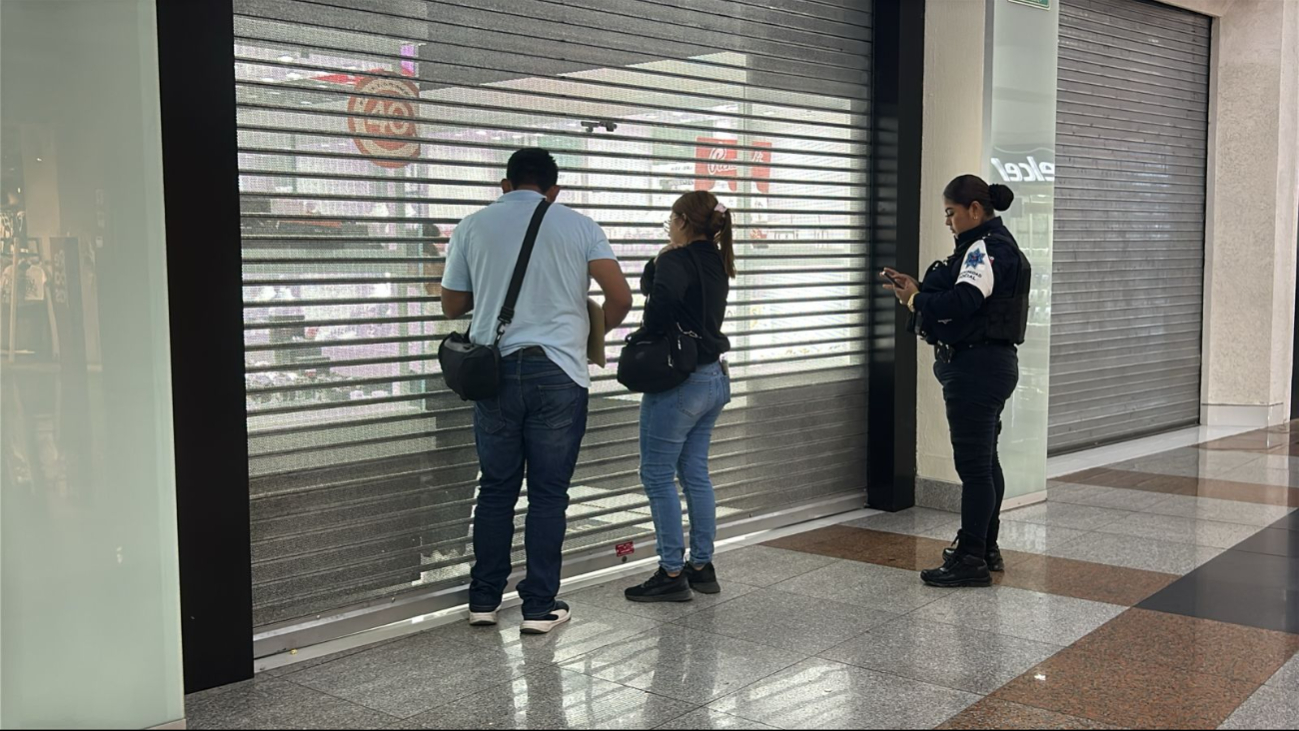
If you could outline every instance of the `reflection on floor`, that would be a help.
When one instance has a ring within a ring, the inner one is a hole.
[[[717,561],[725,593],[678,605],[632,605],[620,598],[632,578],[565,596],[576,610],[573,624],[547,637],[520,637],[516,609],[497,630],[475,630],[459,624],[267,673],[250,682],[189,697],[189,728],[952,728],[1299,728],[1299,424],[1241,435],[1062,477],[1050,484],[1048,503],[1006,513],[1002,532],[1008,567],[995,589],[946,591],[921,586],[914,571],[929,566],[958,531],[957,515],[919,509],[822,528],[724,554]]]

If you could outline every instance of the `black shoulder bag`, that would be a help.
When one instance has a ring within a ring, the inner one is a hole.
[[[647,333],[643,328],[629,335],[619,357],[617,372],[617,381],[633,392],[653,394],[669,391],[685,382],[698,366],[698,334],[684,329],[678,320],[674,325],[675,332],[659,333]],[[706,321],[707,302],[705,276],[695,251],[687,250],[693,261],[699,278],[701,297],[701,317]]]
[[[441,342],[438,355],[443,377],[448,387],[464,400],[475,401],[489,399],[498,395],[500,390],[500,342],[507,328],[514,318],[516,304],[542,221],[550,205],[549,201],[543,200],[537,207],[526,233],[500,313],[494,342],[490,345],[474,344],[470,338],[470,333],[453,333]]]

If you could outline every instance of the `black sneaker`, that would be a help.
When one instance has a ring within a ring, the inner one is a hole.
[[[687,602],[693,600],[693,595],[684,571],[676,577],[670,577],[664,569],[660,568],[648,581],[638,586],[629,588],[625,592],[625,598],[630,601],[643,603],[662,602]]]
[[[692,590],[705,594],[717,594],[721,592],[721,588],[716,576],[716,570],[711,562],[701,568],[697,568],[691,564],[686,565],[684,573]]]
[[[985,560],[987,563],[990,572],[1000,573],[1005,571],[1005,566],[1004,559],[999,549],[995,547],[989,549],[985,555]],[[952,547],[944,549],[943,556],[945,562],[956,553],[955,542]]]
[[[520,628],[521,634],[537,635],[546,634],[561,625],[571,620],[571,609],[564,601],[556,601],[550,613],[542,617],[534,618],[525,618]]]
[[[957,552],[947,559],[942,567],[935,569],[921,572],[921,578],[926,585],[942,588],[977,587],[988,587],[992,585],[992,578],[986,561],[976,556],[967,555]]]

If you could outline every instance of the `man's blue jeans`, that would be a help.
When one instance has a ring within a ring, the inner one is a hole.
[[[569,489],[587,424],[589,394],[546,357],[532,350],[511,354],[502,362],[503,380],[499,397],[475,403],[475,434],[482,476],[474,521],[475,564],[471,572],[470,605],[472,611],[492,611],[498,607],[512,570],[511,556],[515,526],[515,509],[527,470],[528,504],[525,527],[526,578],[518,586],[525,618],[542,618],[552,611],[559,588]]]

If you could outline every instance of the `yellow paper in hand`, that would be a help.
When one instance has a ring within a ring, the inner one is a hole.
[[[588,298],[587,307],[590,324],[590,329],[587,346],[587,353],[589,362],[602,368],[606,366],[607,362],[605,344],[606,333],[605,328],[605,320],[602,306]]]

